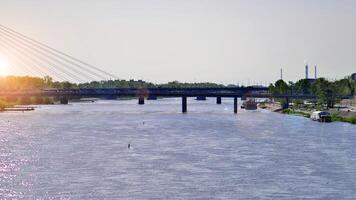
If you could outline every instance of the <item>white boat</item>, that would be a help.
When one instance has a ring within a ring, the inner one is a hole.
[[[246,109],[247,110],[256,110],[257,108],[257,102],[253,99],[249,99],[245,101],[244,101],[241,107],[242,108]]]
[[[312,113],[310,117],[313,121],[326,122],[331,122],[331,116],[329,112],[323,111],[316,111]]]

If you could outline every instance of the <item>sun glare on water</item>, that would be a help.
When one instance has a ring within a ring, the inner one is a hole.
[[[3,57],[0,57],[0,76],[6,76],[10,74],[9,63],[7,59]]]

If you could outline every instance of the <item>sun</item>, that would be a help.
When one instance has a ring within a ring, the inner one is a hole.
[[[7,59],[3,57],[0,57],[0,76],[6,76],[10,74],[10,70],[9,63]]]

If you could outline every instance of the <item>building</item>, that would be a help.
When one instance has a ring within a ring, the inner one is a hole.
[[[356,80],[356,73],[353,73],[351,76],[352,81],[353,80]]]

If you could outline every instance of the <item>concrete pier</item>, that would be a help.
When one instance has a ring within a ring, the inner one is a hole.
[[[237,97],[234,97],[234,113],[237,114],[238,108],[238,101]]]
[[[144,97],[139,97],[138,100],[138,104],[140,105],[144,105]]]
[[[216,104],[221,104],[222,100],[221,102],[221,97],[217,97],[216,100]]]
[[[186,113],[187,111],[187,97],[186,96],[182,96],[182,113]]]

